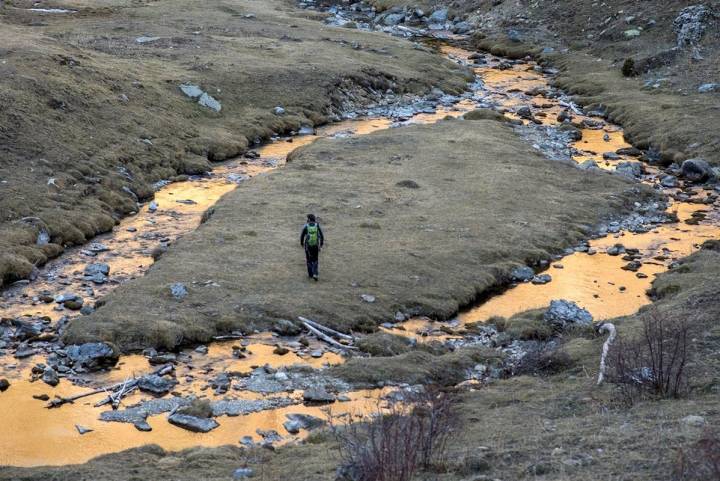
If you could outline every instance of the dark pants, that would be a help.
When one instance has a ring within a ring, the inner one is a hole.
[[[315,277],[319,275],[319,250],[318,246],[305,246],[306,260],[308,272],[308,277]]]

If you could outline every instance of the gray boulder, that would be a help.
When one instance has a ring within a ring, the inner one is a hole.
[[[59,385],[59,378],[58,374],[55,370],[50,367],[46,367],[42,375],[42,380],[47,384],[53,387]]]
[[[327,403],[331,403],[335,401],[335,396],[332,394],[327,392],[324,388],[320,387],[316,387],[314,388],[308,389],[303,392],[303,401],[307,403],[313,403],[318,404]]]
[[[578,165],[578,167],[582,170],[597,170],[600,168],[599,167],[595,161],[591,159],[588,159]]]
[[[102,284],[107,282],[107,276],[109,275],[110,269],[109,265],[104,263],[91,263],[86,266],[84,270],[84,278],[86,281],[90,281],[96,284]]]
[[[616,168],[616,173],[620,174],[626,177],[634,179],[641,177],[643,173],[643,165],[639,162],[628,161],[619,163]]]
[[[174,283],[170,285],[170,291],[172,296],[176,299],[181,299],[185,298],[188,294],[187,288],[184,284],[180,283]]]
[[[540,274],[535,276],[534,276],[532,280],[532,284],[539,285],[546,284],[552,281],[552,277],[548,274]]]
[[[384,25],[389,26],[394,26],[399,24],[403,22],[405,18],[405,14],[401,13],[394,13],[386,15],[383,19]]]
[[[670,175],[666,175],[661,178],[660,183],[663,187],[670,188],[674,188],[679,186],[679,184],[678,179],[674,176]]]
[[[524,282],[530,281],[535,275],[533,269],[527,266],[518,266],[512,270],[510,274],[513,281]]]
[[[320,418],[313,416],[305,414],[297,413],[293,413],[285,415],[289,422],[293,422],[299,425],[301,429],[310,430],[316,429],[321,427],[325,425],[326,421]]]
[[[110,345],[106,343],[88,343],[80,345],[72,345],[67,347],[66,351],[68,358],[72,360],[74,364],[90,369],[94,369],[108,366],[112,366],[117,363],[119,356],[118,352]]]
[[[168,421],[172,424],[179,427],[193,432],[206,433],[211,431],[219,426],[218,422],[211,418],[203,418],[182,414],[175,413],[168,417]]]
[[[681,168],[682,174],[686,179],[692,182],[705,182],[714,178],[715,174],[712,168],[708,162],[702,159],[689,159],[684,161]]]
[[[575,302],[564,300],[552,300],[549,308],[545,313],[543,317],[544,321],[556,329],[563,329],[569,325],[590,326],[593,320],[592,315],[586,310],[580,307]]]
[[[204,92],[200,97],[198,104],[202,106],[210,109],[216,112],[220,112],[222,109],[221,103],[216,99],[208,94],[209,93]]]
[[[448,8],[442,8],[437,10],[436,10],[429,16],[428,21],[431,23],[445,23],[448,18]]]
[[[169,392],[177,383],[174,379],[170,379],[153,374],[141,377],[138,381],[138,387],[141,391],[149,393],[156,396],[161,396]]]

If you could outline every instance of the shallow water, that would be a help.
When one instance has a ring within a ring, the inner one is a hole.
[[[211,175],[166,185],[155,194],[156,211],[151,212],[147,204],[109,233],[94,240],[110,250],[90,256],[86,246],[71,249],[42,269],[38,281],[4,291],[0,316],[46,315],[54,320],[77,313],[37,300],[42,293],[76,292],[91,303],[121,284],[143,274],[152,263],[152,250],[170,244],[199,225],[203,213],[226,193],[242,185],[243,179],[268,172],[284,163],[288,153],[317,139],[361,135],[409,123],[429,123],[474,109],[476,104],[493,103],[507,110],[509,118],[519,118],[510,111],[521,105],[532,105],[541,126],[557,125],[556,115],[563,109],[558,100],[522,94],[526,90],[548,86],[548,78],[534,70],[534,63],[524,63],[505,70],[497,70],[500,59],[488,56],[489,64],[475,69],[484,83],[473,100],[466,99],[451,107],[443,107],[431,114],[419,114],[402,122],[388,118],[350,120],[320,128],[313,134],[277,140],[258,149],[259,159],[238,158],[217,166]],[[67,396],[90,389],[64,380],[54,389],[40,381],[29,382],[31,366],[43,360],[41,356],[19,361],[9,356],[0,358],[0,373],[12,381],[11,389],[0,394],[0,407],[8,435],[0,436],[0,464],[24,466],[79,463],[96,456],[150,443],[174,450],[200,445],[207,446],[235,444],[246,434],[259,441],[257,429],[272,429],[287,435],[282,426],[287,413],[308,413],[325,419],[324,408],[296,405],[235,417],[219,417],[220,427],[207,434],[195,434],[168,424],[165,413],[147,419],[153,430],[149,433],[137,431],[132,424],[100,422],[99,413],[110,408],[94,408],[102,393],[56,409],[45,409],[45,402],[31,398],[40,394]],[[694,251],[703,240],[720,235],[716,211],[698,225],[690,226],[683,223],[695,210],[709,210],[707,206],[675,202],[669,209],[677,212],[682,222],[660,226],[644,235],[622,232],[589,242],[595,254],[577,252],[553,262],[546,272],[552,275],[552,282],[545,285],[521,284],[460,315],[452,327],[498,315],[506,317],[529,309],[547,306],[552,299],[571,299],[589,310],[597,320],[633,313],[650,301],[645,294],[653,278],[672,262]],[[185,351],[192,361],[177,363],[178,394],[218,399],[262,399],[263,394],[235,390],[217,396],[207,385],[211,376],[223,372],[250,373],[256,366],[286,367],[297,363],[317,368],[344,362],[340,355],[326,349],[320,358],[310,356],[311,349],[324,349],[319,343],[281,356],[273,353],[275,343],[283,341],[264,333],[247,340],[248,357],[237,360],[231,353],[239,341],[211,343],[206,354]],[[583,129],[583,139],[575,144],[575,161],[595,160],[602,169],[614,169],[619,161],[602,161],[602,153],[629,146],[623,139],[621,127],[607,124],[601,129]],[[122,357],[116,369],[86,377],[91,387],[106,385],[153,371],[145,356],[137,354]],[[360,391],[348,393],[351,401],[331,404],[333,413],[373,413],[384,391]],[[421,318],[402,323],[403,331],[391,330],[423,340],[447,340],[453,337],[442,330],[449,325]],[[618,242],[641,250],[645,279],[620,268],[628,262],[605,254],[606,249]],[[111,271],[108,283],[96,287],[83,280],[82,271],[89,262],[109,263]],[[470,52],[448,46],[443,53],[466,62]],[[123,402],[124,407],[148,398],[136,392]],[[80,436],[75,424],[94,430]],[[299,392],[288,392],[287,396],[298,400]]]

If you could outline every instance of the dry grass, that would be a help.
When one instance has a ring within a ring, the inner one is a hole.
[[[511,266],[550,257],[550,252],[581,240],[601,218],[624,211],[633,202],[651,194],[613,175],[582,172],[571,165],[543,159],[505,125],[491,121],[448,120],[435,125],[393,129],[354,139],[324,140],[295,152],[289,165],[272,174],[253,179],[219,201],[212,218],[172,247],[144,278],[116,290],[96,314],[73,321],[66,340],[111,339],[126,350],[173,342],[203,342],[219,332],[266,327],[275,320],[304,316],[342,330],[373,330],[379,321],[391,319],[396,311],[447,318],[487,289],[504,281]],[[320,283],[309,282],[304,273],[304,257],[296,238],[306,213],[312,211],[319,215],[328,241],[320,260]],[[169,295],[168,285],[178,281],[188,285],[189,297],[178,302]],[[252,223],[258,237],[240,236],[238,229]],[[413,180],[420,188],[410,189],[396,185],[403,180]],[[220,285],[211,289],[193,283],[210,279]],[[363,302],[361,294],[375,295],[375,303]],[[380,228],[362,229],[368,222]]]
[[[367,101],[369,89],[421,92],[437,86],[451,93],[464,89],[466,74],[456,66],[400,40],[386,36],[324,26],[283,0],[223,0],[204,2],[165,0],[149,2],[110,0],[98,3],[75,0],[51,4],[79,10],[75,15],[36,15],[25,10],[35,3],[24,0],[0,3],[0,104],[0,181],[0,285],[27,276],[33,264],[41,263],[67,245],[81,243],[96,234],[111,229],[117,217],[136,210],[134,197],[123,190],[124,186],[143,199],[153,194],[149,184],[159,179],[209,170],[211,162],[242,153],[253,141],[306,124],[320,124],[337,111],[347,92],[357,94],[357,102]],[[179,92],[182,82],[196,83],[220,101],[224,109],[218,113],[202,108]],[[33,246],[39,228],[47,229],[52,238],[50,248]],[[139,45],[135,39],[142,36],[161,37],[157,41]],[[27,215],[42,219],[31,226],[17,221]],[[278,117],[271,112],[280,104],[288,113]]]
[[[381,386],[388,383],[397,384],[403,383],[412,384],[437,384],[445,386],[451,386],[466,379],[467,371],[479,363],[495,365],[500,363],[502,355],[495,350],[479,348],[460,349],[454,352],[436,355],[420,350],[416,350],[393,357],[359,358],[350,359],[346,363],[332,368],[330,372],[335,376],[345,380],[359,387],[368,387]]]

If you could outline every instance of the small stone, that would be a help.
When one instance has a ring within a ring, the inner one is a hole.
[[[134,427],[139,431],[144,432],[148,432],[152,431],[152,427],[145,421],[138,421],[133,424]]]
[[[92,429],[81,426],[76,424],[75,426],[80,435],[84,435],[85,434],[93,431]]]
[[[625,253],[625,247],[621,244],[615,244],[615,245],[607,249],[607,255],[612,256],[618,256],[623,253]]]
[[[375,296],[367,294],[363,294],[360,296],[363,301],[369,303],[374,303],[376,300]]]
[[[236,469],[233,473],[233,480],[241,480],[254,477],[255,473],[254,473],[253,469],[249,468],[245,467],[247,468],[240,468]]]
[[[285,422],[284,421],[283,426],[289,434],[298,434],[302,428],[302,424],[299,421],[295,420],[289,420]]]
[[[720,84],[716,83],[705,83],[707,84],[703,84],[698,87],[698,92],[701,93],[707,93],[720,91]]]
[[[681,419],[681,423],[693,427],[705,427],[706,421],[704,417],[696,415],[690,415]]]
[[[285,347],[278,345],[278,347],[277,345],[273,351],[273,354],[281,356],[285,355],[289,353],[289,349]]]
[[[552,277],[548,274],[541,274],[533,277],[532,282],[531,280],[532,284],[539,285],[546,284],[552,281]]]
[[[7,390],[10,386],[10,384],[8,380],[4,378],[2,379],[0,379],[0,392],[3,392]]]
[[[327,392],[324,388],[320,387],[316,387],[303,391],[303,401],[310,403],[331,403],[335,401],[335,396]]]
[[[37,394],[32,396],[34,399],[42,401],[48,401],[50,398],[48,394]]]
[[[397,311],[395,314],[394,318],[395,322],[402,322],[406,320],[406,318],[405,314],[400,311]]]
[[[603,153],[603,159],[606,160],[619,160],[621,157],[617,154],[614,152],[607,152]]]
[[[670,188],[675,188],[679,186],[679,182],[677,178],[674,176],[670,175],[666,175],[661,178],[660,183],[663,187]]]
[[[180,283],[174,283],[170,285],[170,291],[172,296],[176,299],[181,299],[185,298],[188,294],[187,288],[184,284]]]
[[[273,113],[276,115],[280,116],[285,114],[286,112],[286,111],[283,107],[279,106],[277,106],[273,109]]]

